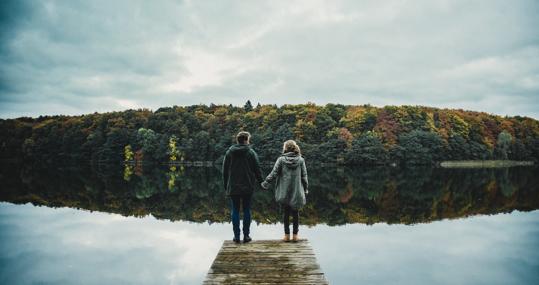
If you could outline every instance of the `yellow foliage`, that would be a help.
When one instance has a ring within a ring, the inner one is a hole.
[[[134,154],[130,145],[126,145],[124,148],[124,161],[132,161],[134,158]]]

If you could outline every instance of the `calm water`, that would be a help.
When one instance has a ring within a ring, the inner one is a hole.
[[[308,204],[301,214],[300,234],[310,240],[321,266],[331,284],[539,284],[539,210],[539,172],[534,168],[446,170],[429,168],[389,169],[313,168],[309,171],[311,187]],[[1,166],[0,217],[0,284],[199,284],[204,277],[223,240],[231,238],[228,202],[222,191],[219,171],[214,168],[113,167],[56,169],[5,165]],[[273,201],[271,193],[259,191],[254,198],[254,224],[251,232],[255,239],[276,239],[282,236],[279,208]]]

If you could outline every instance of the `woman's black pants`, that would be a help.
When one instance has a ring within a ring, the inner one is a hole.
[[[290,234],[290,215],[292,215],[293,225],[293,234],[297,234],[298,233],[299,225],[299,211],[292,208],[288,205],[283,205],[284,209],[283,221],[285,234]]]

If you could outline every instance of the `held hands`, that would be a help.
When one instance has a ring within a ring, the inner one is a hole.
[[[269,183],[265,181],[261,183],[260,186],[265,190],[269,189]]]
[[[308,189],[305,189],[304,194],[306,195],[310,194],[309,193]]]

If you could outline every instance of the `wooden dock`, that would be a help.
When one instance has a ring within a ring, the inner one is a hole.
[[[211,267],[203,284],[328,284],[320,267],[317,263],[315,255],[307,240],[301,240],[297,242],[285,242],[278,240],[259,240],[244,244],[236,244],[231,241],[224,241],[224,242]]]

